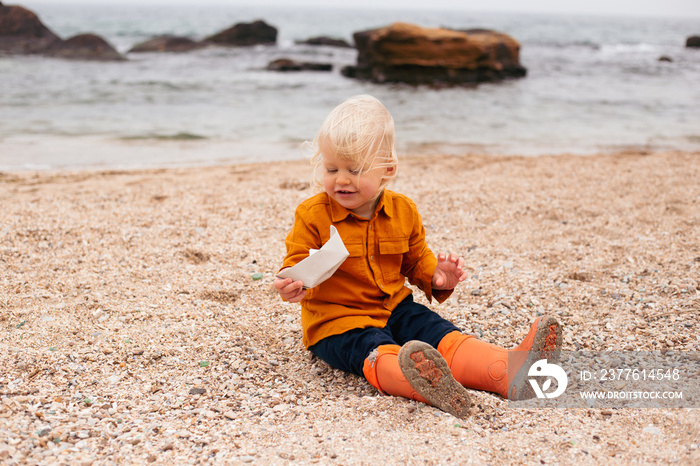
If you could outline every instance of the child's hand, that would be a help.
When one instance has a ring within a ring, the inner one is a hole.
[[[448,257],[445,253],[440,253],[438,256],[438,264],[432,278],[432,288],[439,290],[447,290],[454,289],[458,283],[465,280],[468,276],[468,272],[463,270],[464,259],[450,253]]]
[[[303,288],[303,284],[300,280],[295,282],[290,278],[282,278],[276,277],[273,285],[280,295],[282,299],[294,303],[301,301],[304,297],[307,291]]]

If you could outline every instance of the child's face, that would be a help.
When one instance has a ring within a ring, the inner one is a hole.
[[[370,218],[376,205],[377,200],[376,196],[387,173],[388,168],[373,164],[363,167],[358,165],[354,162],[342,159],[337,156],[336,152],[325,147],[321,147],[324,167],[324,188],[326,193],[344,207],[361,217]]]

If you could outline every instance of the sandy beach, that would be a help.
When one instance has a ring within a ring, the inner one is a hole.
[[[700,411],[693,409],[517,409],[497,395],[473,391],[472,417],[460,420],[416,401],[382,396],[363,379],[330,368],[302,347],[298,305],[283,303],[270,285],[284,255],[284,242],[297,204],[311,195],[309,163],[291,162],[129,171],[0,172],[0,464],[519,464],[609,464],[700,463]],[[700,153],[628,153],[526,157],[421,155],[403,157],[393,189],[414,198],[422,215],[432,251],[452,251],[464,255],[472,273],[447,302],[432,307],[467,332],[508,348],[518,344],[537,315],[554,314],[564,325],[564,348],[609,351],[654,350],[700,351]]]

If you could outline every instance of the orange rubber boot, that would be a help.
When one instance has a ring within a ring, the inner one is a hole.
[[[468,417],[471,404],[471,400],[467,391],[458,381],[453,378],[447,363],[440,353],[426,342],[410,341],[402,347],[395,345],[381,345],[364,361],[363,372],[369,383],[383,393],[413,399],[435,407],[460,418]]]
[[[400,367],[398,360],[398,355],[401,348],[399,345],[382,345],[376,348],[364,362],[363,373],[370,384],[376,388],[383,394],[398,396],[419,401],[427,404],[426,400],[418,394],[405,377]]]
[[[474,337],[455,331],[445,336],[438,345],[438,350],[446,360],[455,379],[466,387],[493,392],[509,399],[522,399],[534,396],[527,381],[527,372],[532,364],[540,359],[552,360],[561,347],[561,326],[555,318],[550,316],[542,316],[534,322],[522,343],[515,348],[508,350],[479,340]]]

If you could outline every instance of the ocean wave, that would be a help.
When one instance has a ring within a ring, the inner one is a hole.
[[[173,134],[147,134],[131,136],[122,136],[117,139],[127,141],[150,140],[165,141],[188,141],[205,140],[209,137],[197,134],[185,132],[180,132]]]
[[[549,47],[558,49],[577,48],[583,48],[595,50],[599,50],[602,48],[602,44],[587,40],[553,40],[538,40],[529,42],[523,45],[528,46]]]

